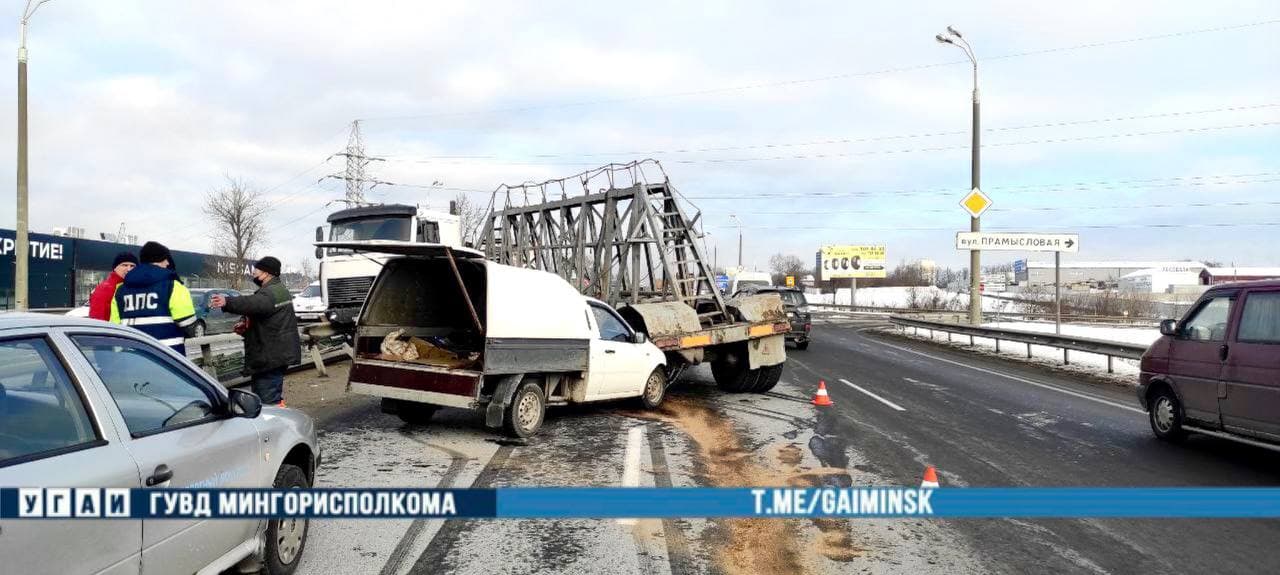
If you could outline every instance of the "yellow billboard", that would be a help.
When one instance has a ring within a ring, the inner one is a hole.
[[[827,246],[822,248],[820,254],[820,271],[822,280],[857,278],[886,278],[886,249],[884,245],[845,245],[843,246]]]

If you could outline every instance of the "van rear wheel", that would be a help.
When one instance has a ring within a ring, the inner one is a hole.
[[[504,425],[506,432],[513,437],[526,438],[533,435],[539,431],[545,418],[545,397],[540,386],[532,380],[526,380],[520,384],[513,396],[511,402],[507,407]]]
[[[1162,387],[1153,394],[1149,403],[1150,407],[1148,412],[1150,424],[1155,436],[1162,440],[1174,442],[1180,441],[1185,438],[1187,432],[1183,427],[1183,411],[1179,400],[1172,390],[1167,387]]]

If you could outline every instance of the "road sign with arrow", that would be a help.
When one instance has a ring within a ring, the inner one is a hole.
[[[958,232],[956,238],[956,250],[985,250],[1057,252],[1075,253],[1079,252],[1079,234],[1009,233],[965,232]]]

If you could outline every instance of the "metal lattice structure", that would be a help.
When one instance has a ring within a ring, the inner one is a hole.
[[[582,196],[570,197],[562,191],[560,200],[545,200],[547,184],[564,186],[569,179],[507,187],[507,204],[500,209],[495,202],[482,231],[479,248],[492,260],[507,265],[537,269],[557,274],[576,286],[584,294],[604,301],[616,307],[625,303],[680,302],[695,308],[704,327],[732,321],[706,262],[697,226],[700,214],[689,217],[664,174],[662,183],[651,184],[644,180],[643,169],[647,164],[662,169],[654,160],[609,166],[576,176],[585,189]],[[531,188],[540,191],[543,203],[528,205],[510,205],[511,191],[527,196]],[[615,176],[630,175],[631,185],[616,188]],[[601,179],[608,179],[608,187],[592,192],[589,185]]]

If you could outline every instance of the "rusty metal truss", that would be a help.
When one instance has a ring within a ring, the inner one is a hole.
[[[542,270],[560,275],[585,294],[613,305],[659,302],[683,302],[696,310],[704,327],[732,321],[706,262],[698,226],[699,212],[689,218],[668,181],[655,184],[640,181],[636,171],[641,162],[620,166],[632,175],[632,185],[617,188],[610,167],[586,174],[608,174],[608,187],[591,193],[587,176],[580,176],[585,193],[577,197],[566,196],[534,205],[494,207],[483,226],[479,247],[490,260],[508,265]],[[516,186],[527,193],[528,186]]]

